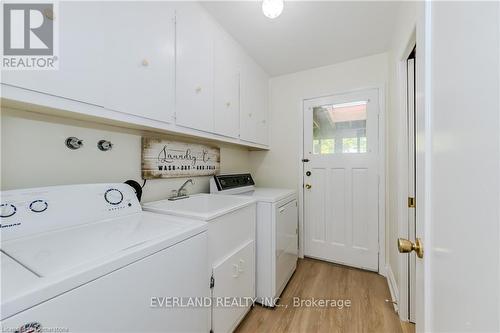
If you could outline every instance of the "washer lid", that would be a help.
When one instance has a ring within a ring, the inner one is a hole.
[[[36,283],[40,279],[36,275],[4,253],[0,251],[1,275],[1,281],[2,299],[8,298],[12,295],[17,294],[23,290],[25,285],[32,285]]]
[[[272,203],[277,202],[284,199],[292,196],[296,196],[296,191],[289,189],[265,188],[260,188],[258,187],[253,190],[240,194],[242,195],[249,196],[253,198],[258,201],[270,202]]]
[[[0,273],[2,291],[0,320],[2,320],[22,311],[114,271],[157,252],[165,249],[207,230],[208,224],[204,222],[144,212],[124,217],[104,220],[12,240],[1,242],[2,264]]]
[[[35,235],[28,237],[2,242],[2,251],[21,263],[41,277],[50,277],[97,264],[111,257],[145,244],[152,240],[161,238],[165,240],[172,239],[194,227],[200,226],[200,222],[178,219],[145,212],[142,212],[125,217],[107,220]]]

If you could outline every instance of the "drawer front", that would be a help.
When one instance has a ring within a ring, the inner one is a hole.
[[[209,231],[209,249],[210,263],[214,264],[226,258],[228,254],[233,252],[244,244],[251,240],[255,240],[256,226],[256,204],[251,205],[228,214],[222,216],[209,222],[208,233]]]

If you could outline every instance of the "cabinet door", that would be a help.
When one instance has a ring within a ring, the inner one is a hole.
[[[182,126],[210,132],[214,130],[213,97],[213,40],[212,36],[213,26],[212,18],[196,3],[184,3],[179,5],[176,11],[176,71],[176,123]]]
[[[231,254],[223,261],[213,268],[213,275],[215,279],[215,285],[213,291],[213,296],[215,300],[213,307],[212,328],[214,332],[222,333],[232,331],[243,317],[248,309],[252,304],[249,299],[255,297],[255,247],[253,239]],[[242,303],[248,300],[248,307],[244,306],[239,306],[225,307],[217,306],[217,297],[227,297],[234,298]]]
[[[102,42],[103,24],[105,20],[101,10],[104,2],[77,2],[61,1],[59,5],[59,11],[54,19],[59,21],[59,43],[58,70],[22,70],[16,71],[2,70],[2,82],[11,85],[39,92],[97,105],[102,106],[105,94],[103,90],[104,86],[102,69],[105,65],[105,49]]]
[[[263,144],[267,144],[268,140],[267,110],[268,78],[267,74],[251,59],[247,59],[242,74],[241,93],[240,136],[242,140]]]
[[[226,32],[221,29],[217,29],[214,38],[214,133],[236,138],[239,134],[239,114],[240,92],[240,64],[242,56],[242,52],[234,40]]]
[[[125,2],[104,2],[103,11],[106,15],[106,27],[102,31],[106,53],[106,63],[103,69],[103,80],[107,81],[105,104],[106,108],[164,122],[172,122],[174,113],[175,83],[175,11],[172,3],[166,2]]]

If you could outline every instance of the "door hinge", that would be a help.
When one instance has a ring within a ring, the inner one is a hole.
[[[415,198],[411,197],[408,197],[408,207],[411,208],[415,208]]]
[[[305,158],[301,160],[303,161],[301,162],[305,162],[304,163],[311,161],[309,159]]]
[[[215,279],[212,275],[210,278],[210,289],[213,289],[215,285]]]

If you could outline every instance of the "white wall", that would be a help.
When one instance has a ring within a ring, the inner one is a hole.
[[[144,132],[116,127],[17,110],[1,109],[1,190],[68,184],[112,182],[122,182],[131,178],[141,183],[141,136]],[[249,171],[249,155],[247,150],[236,146],[224,145],[221,149],[221,172],[225,173]],[[178,188],[187,178],[173,178],[175,179],[148,180],[143,192],[143,201],[157,200],[167,197],[172,189]],[[208,177],[196,177],[194,186],[188,187],[189,193],[209,192]],[[69,150],[65,145],[65,139],[70,136],[76,136],[84,141],[84,147],[78,150]],[[108,139],[115,145],[111,151],[103,152],[98,150],[96,144],[99,139]],[[178,138],[185,142],[186,138]]]
[[[260,151],[250,152],[250,158],[257,185],[290,188],[294,189],[298,187],[299,156],[302,149],[299,145],[299,137],[303,131],[299,124],[302,111],[302,103],[303,99],[318,97],[351,90],[373,87],[387,84],[387,54],[379,54],[341,63],[271,78],[270,83],[270,104],[269,108],[270,126],[270,151]]]
[[[303,185],[299,178],[299,170],[302,147],[300,142],[302,134],[302,100],[366,88],[380,87],[386,90],[388,69],[387,64],[388,58],[387,54],[383,53],[323,67],[272,78],[270,82],[270,107],[269,111],[270,123],[270,151],[250,152],[251,168],[258,186],[278,187],[296,189]],[[386,268],[382,263],[381,272]]]

